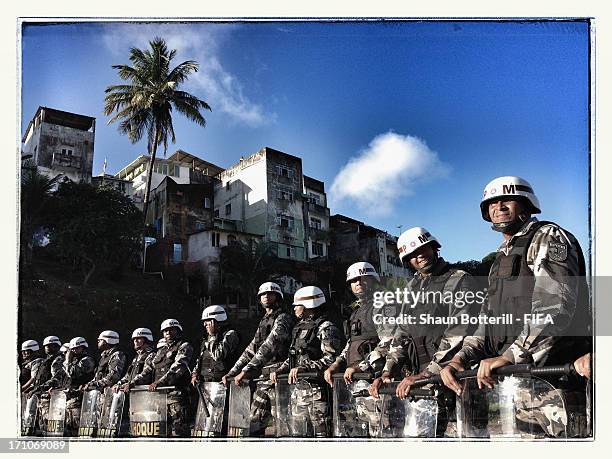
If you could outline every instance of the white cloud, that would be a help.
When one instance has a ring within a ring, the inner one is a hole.
[[[128,63],[129,51],[130,47],[145,48],[152,39],[157,36],[164,38],[170,49],[177,49],[175,64],[190,59],[197,61],[200,65],[199,72],[192,74],[184,88],[210,104],[214,113],[224,113],[233,121],[256,127],[276,121],[276,115],[265,111],[262,105],[254,101],[245,92],[244,86],[238,77],[225,70],[221,62],[219,46],[236,26],[229,24],[161,24],[115,24],[106,26],[103,42],[116,58],[118,64]]]
[[[351,158],[336,176],[330,190],[330,198],[333,207],[347,201],[353,204],[368,216],[385,216],[390,214],[399,198],[414,194],[417,185],[430,180],[447,176],[450,171],[450,166],[440,160],[436,152],[432,151],[423,140],[413,136],[402,136],[391,131],[377,136],[355,157]]]

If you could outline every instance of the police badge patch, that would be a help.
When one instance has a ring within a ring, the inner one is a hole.
[[[559,262],[564,262],[567,258],[567,245],[563,243],[555,242],[549,242],[548,247],[548,256],[551,260]]]

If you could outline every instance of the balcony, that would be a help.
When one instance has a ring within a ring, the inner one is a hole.
[[[66,167],[80,169],[82,162],[82,158],[79,156],[64,154],[58,152],[54,152],[52,162],[52,167]]]
[[[329,209],[324,206],[310,202],[308,204],[308,211],[312,213],[322,215],[328,217],[329,217]]]
[[[313,227],[309,227],[308,229],[308,233],[311,239],[317,241],[325,241],[329,239],[329,231],[324,229],[321,229]]]

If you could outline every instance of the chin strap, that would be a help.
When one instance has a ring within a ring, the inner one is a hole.
[[[429,274],[433,269],[437,263],[439,259],[439,255],[437,251],[434,254],[434,260],[428,265],[418,270],[421,273],[425,274]]]
[[[529,217],[524,214],[519,214],[518,219],[510,222],[494,223],[492,224],[491,228],[495,231],[507,234],[513,235],[517,233],[523,226]]]

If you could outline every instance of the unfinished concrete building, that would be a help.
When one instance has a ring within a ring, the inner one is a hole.
[[[327,198],[323,182],[304,175],[304,218],[306,230],[306,243],[308,251],[308,260],[316,259],[320,261],[328,258],[330,240],[329,231],[329,220],[330,212],[327,206]]]
[[[91,182],[94,151],[95,127],[95,118],[46,107],[39,107],[34,117],[29,123],[22,140],[22,159],[29,159],[35,163],[41,172],[51,177],[62,176],[76,182]]]

